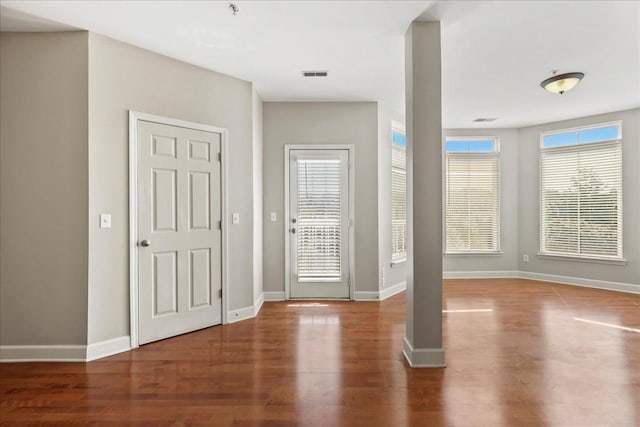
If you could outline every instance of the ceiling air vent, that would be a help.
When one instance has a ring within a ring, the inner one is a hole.
[[[474,122],[492,122],[497,120],[497,118],[477,118],[472,121]]]
[[[302,71],[302,75],[305,77],[327,77],[328,75],[328,71]]]

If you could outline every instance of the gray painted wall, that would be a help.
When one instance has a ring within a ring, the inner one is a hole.
[[[625,111],[599,115],[523,128],[518,130],[518,184],[519,246],[520,254],[529,254],[530,263],[519,262],[519,269],[523,271],[640,285],[640,128],[640,109]],[[538,257],[539,244],[539,154],[540,134],[543,132],[621,120],[622,122],[623,154],[623,253],[628,261],[627,266],[611,265],[588,262],[556,260]]]
[[[378,104],[378,210],[379,259],[380,281],[380,290],[393,286],[406,281],[406,262],[391,266],[392,255],[391,200],[391,163],[392,143],[391,138],[393,121],[404,126],[405,120],[404,116],[381,104]]]
[[[379,270],[389,262],[385,253],[388,203],[382,189],[390,180],[382,177],[390,174],[384,153],[389,132],[387,123],[401,117],[372,103],[262,103],[247,82],[206,70],[94,34],[73,32],[65,33],[1,33],[0,39],[0,209],[0,343],[4,345],[87,344],[129,334],[128,217],[128,109],[223,127],[229,129],[230,212],[240,212],[241,224],[229,227],[230,310],[250,306],[262,291],[284,291],[283,182],[283,148],[285,144],[355,143],[356,171],[356,290],[375,291],[379,289]],[[445,271],[517,270],[635,284],[640,284],[640,190],[640,109],[632,110],[512,130],[449,130],[446,134],[499,135],[502,148],[502,257],[444,257]],[[622,119],[623,134],[625,266],[539,259],[538,172],[539,136],[541,132],[603,122]],[[113,214],[113,229],[98,229],[99,213]],[[406,273],[385,269],[386,285],[390,286]],[[277,222],[269,221],[270,210],[278,213]],[[524,253],[530,254],[530,264],[519,261]],[[264,243],[264,268],[259,248]],[[253,254],[251,263],[245,254]]]
[[[87,211],[88,207],[87,123],[88,107],[87,78],[88,36],[83,32],[61,33],[0,33],[0,298],[0,345],[83,345],[87,343],[87,277],[88,237]]]
[[[89,37],[89,323],[89,344],[129,334],[128,163],[128,111],[131,110],[216,126],[228,129],[228,165],[229,177],[228,212],[239,212],[241,221],[237,226],[228,224],[229,256],[229,311],[253,305],[253,237],[252,118],[253,100],[251,83],[210,71],[141,49],[92,33]],[[112,213],[113,229],[98,229],[99,213]]]
[[[289,144],[355,144],[355,269],[356,291],[377,291],[378,287],[377,162],[377,103],[277,103],[265,102],[263,106],[264,132],[263,136],[264,150],[263,192],[264,210],[264,291],[284,291],[285,278],[284,245],[284,159],[284,145]],[[276,211],[278,220],[272,223],[268,217],[271,211]]]
[[[501,255],[445,255],[443,261],[443,268],[445,272],[475,271],[518,271],[518,131],[514,129],[448,129],[443,131],[443,142],[446,137],[465,136],[491,136],[498,137],[500,142],[501,192],[501,204],[500,208],[501,220]]]

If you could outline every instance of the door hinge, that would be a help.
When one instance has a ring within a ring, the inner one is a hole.
[[[219,289],[218,294],[219,297],[222,298],[222,289]]]
[[[221,152],[218,152],[218,156],[216,157],[218,157],[218,161],[220,162],[222,161],[222,157]]]
[[[220,219],[218,222],[218,229],[221,230],[222,230],[222,223]]]

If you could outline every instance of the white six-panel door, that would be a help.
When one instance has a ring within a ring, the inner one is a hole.
[[[335,298],[348,299],[350,295],[349,282],[350,277],[349,244],[349,151],[345,149],[292,149],[289,153],[289,204],[288,232],[289,238],[291,275],[290,280],[290,298]]]
[[[221,134],[139,120],[137,124],[138,134],[138,247],[138,342],[142,344],[222,323],[221,282],[222,277],[221,246],[221,164],[219,155],[221,150]]]

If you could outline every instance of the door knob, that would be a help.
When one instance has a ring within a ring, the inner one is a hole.
[[[292,234],[295,234],[296,232],[296,228],[291,228],[290,230]]]
[[[148,247],[152,244],[151,243],[150,241],[145,239],[140,242],[140,246],[144,247]]]
[[[294,224],[298,221],[297,220],[296,218],[292,218],[291,222],[292,220],[292,224],[293,222]]]

